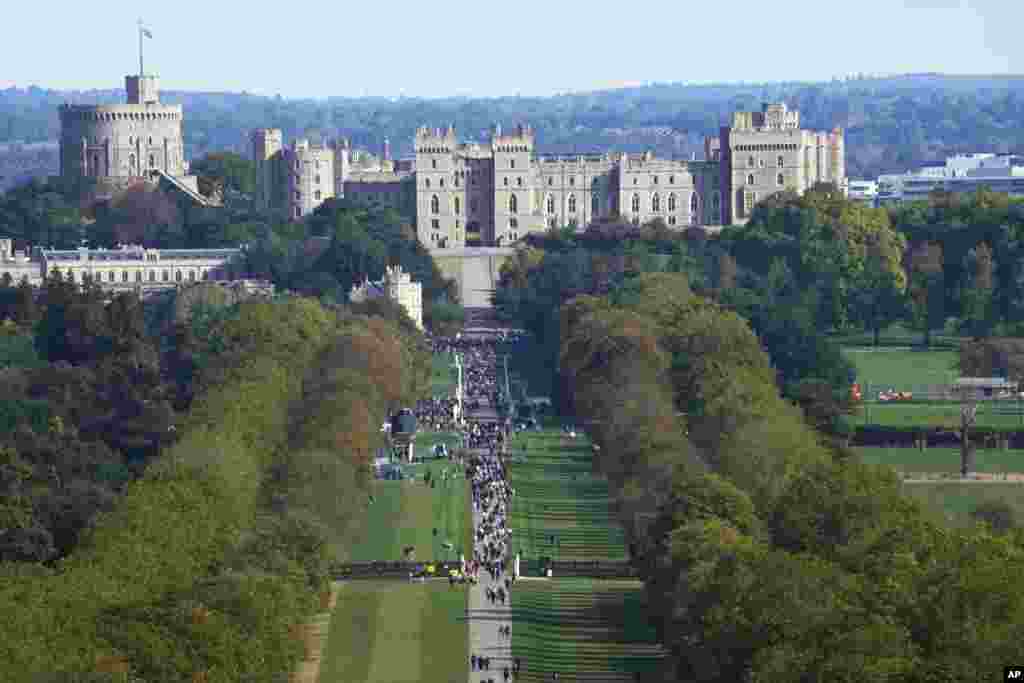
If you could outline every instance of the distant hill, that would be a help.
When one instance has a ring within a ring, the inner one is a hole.
[[[357,145],[377,150],[387,136],[396,155],[410,155],[416,127],[454,124],[462,136],[484,138],[493,122],[508,126],[527,120],[534,126],[542,152],[565,152],[612,148],[624,151],[653,150],[660,155],[702,156],[702,139],[726,123],[735,109],[759,108],[762,101],[783,100],[800,110],[805,127],[828,129],[838,125],[847,128],[848,173],[854,177],[899,171],[961,151],[1019,151],[1024,149],[1024,75],[950,75],[926,73],[817,82],[739,83],[705,84],[668,83],[547,97],[454,98],[401,98],[329,97],[318,100],[296,100],[239,93],[165,92],[162,99],[186,106],[186,152],[192,159],[215,149],[248,153],[248,132],[259,127],[280,127],[288,140],[297,135],[316,137],[350,136]],[[58,91],[35,87],[0,90],[0,143],[16,141],[33,142],[57,139],[59,125],[56,106],[64,102],[122,102],[122,90]]]

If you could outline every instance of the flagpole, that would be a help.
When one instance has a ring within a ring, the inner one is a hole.
[[[138,25],[139,53],[140,67],[139,74],[140,78],[144,76],[143,49],[143,37],[142,20],[139,18]]]

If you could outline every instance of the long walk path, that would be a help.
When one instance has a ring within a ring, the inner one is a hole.
[[[501,571],[489,571],[487,565],[506,566],[507,542],[502,533],[507,504],[499,493],[503,482],[495,474],[503,471],[493,431],[500,431],[500,418],[494,402],[497,386],[496,355],[485,355],[486,367],[474,367],[476,377],[486,377],[485,386],[471,385],[466,388],[473,405],[466,412],[469,432],[492,433],[490,437],[478,438],[469,450],[471,460],[478,464],[474,468],[483,473],[478,477],[476,503],[473,508],[473,560],[480,560],[486,565],[478,572],[479,582],[470,585],[468,600],[468,634],[470,659],[467,675],[468,683],[485,683],[489,681],[504,681],[503,670],[512,668],[511,636],[501,632],[511,624],[512,600],[506,582],[506,575]],[[488,546],[499,549],[497,557],[488,555]],[[500,589],[504,595],[502,601],[493,597]],[[483,668],[481,657],[486,659],[488,668]]]

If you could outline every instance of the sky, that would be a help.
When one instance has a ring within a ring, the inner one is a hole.
[[[960,74],[1024,73],[1024,44],[1015,32],[1024,21],[1024,3],[1019,0],[860,0],[847,4],[816,0],[704,2],[669,0],[624,2],[614,11],[610,0],[524,0],[500,5],[478,0],[376,1],[240,2],[236,0],[182,0],[159,2],[53,0],[41,4],[17,2],[4,7],[4,36],[0,43],[0,86],[81,89],[122,87],[124,74],[138,72],[138,19],[143,19],[154,36],[145,43],[146,71],[159,74],[162,89],[243,92],[297,98],[364,95],[399,97],[547,95],[653,82],[744,82],[825,80],[857,73],[942,72]]]

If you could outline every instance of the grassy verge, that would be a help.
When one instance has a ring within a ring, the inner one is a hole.
[[[645,619],[642,598],[642,584],[637,581],[605,581],[586,579],[556,579],[549,581],[520,581],[515,587],[512,614],[512,640],[513,656],[521,658],[523,669],[517,681],[550,681],[552,672],[560,672],[560,681],[635,681],[634,673],[654,672],[664,654],[654,631]]]
[[[547,556],[561,560],[621,560],[627,558],[622,530],[611,510],[607,481],[592,474],[590,443],[579,434],[573,441],[556,429],[518,434],[512,444],[513,454],[520,456],[525,452],[525,462],[515,462],[510,467],[511,486],[516,490],[510,520],[513,530],[512,549],[526,560]],[[554,534],[555,544],[550,543]]]
[[[429,681],[439,683],[465,683],[468,658],[468,636],[465,618],[468,594],[465,587],[450,587],[447,582],[410,583],[391,581],[352,581],[345,585],[333,614],[329,640],[322,664],[320,683],[396,683]]]
[[[415,478],[397,481],[377,480],[374,486],[374,503],[368,506],[365,514],[359,525],[343,538],[338,538],[332,548],[334,558],[342,561],[363,562],[380,560],[391,561],[401,560],[403,547],[414,546],[416,558],[421,560],[458,558],[459,551],[466,547],[471,518],[467,511],[468,485],[463,477],[448,482],[446,487],[441,481],[441,470],[447,467],[450,473],[457,468],[447,460],[438,460],[423,464],[405,467],[405,471]],[[428,470],[437,482],[434,488],[424,484],[423,475]],[[447,556],[441,545],[448,540],[455,545],[455,550]],[[435,527],[438,531],[437,537],[432,534]]]
[[[431,396],[441,396],[454,395],[457,382],[457,374],[451,354],[437,353],[432,356],[431,387]]]
[[[906,390],[914,386],[937,384],[947,384],[958,376],[958,372],[953,368],[959,355],[952,351],[921,351],[896,348],[848,347],[843,349],[844,356],[856,366],[859,381],[862,387],[869,384],[880,389],[883,385],[900,390]]]
[[[1012,507],[1018,520],[1024,520],[1024,483],[994,481],[981,483],[961,483],[953,482],[904,484],[904,489],[908,495],[918,499],[948,523],[958,526],[967,526],[970,522],[970,512],[980,503],[993,500],[1006,502]]]
[[[955,448],[929,448],[923,451],[915,448],[890,448],[860,447],[854,449],[865,463],[888,465],[901,472],[938,473],[958,473],[960,469],[960,451]],[[1003,473],[1024,472],[1024,450],[977,449],[975,460],[975,471],[985,473]]]

